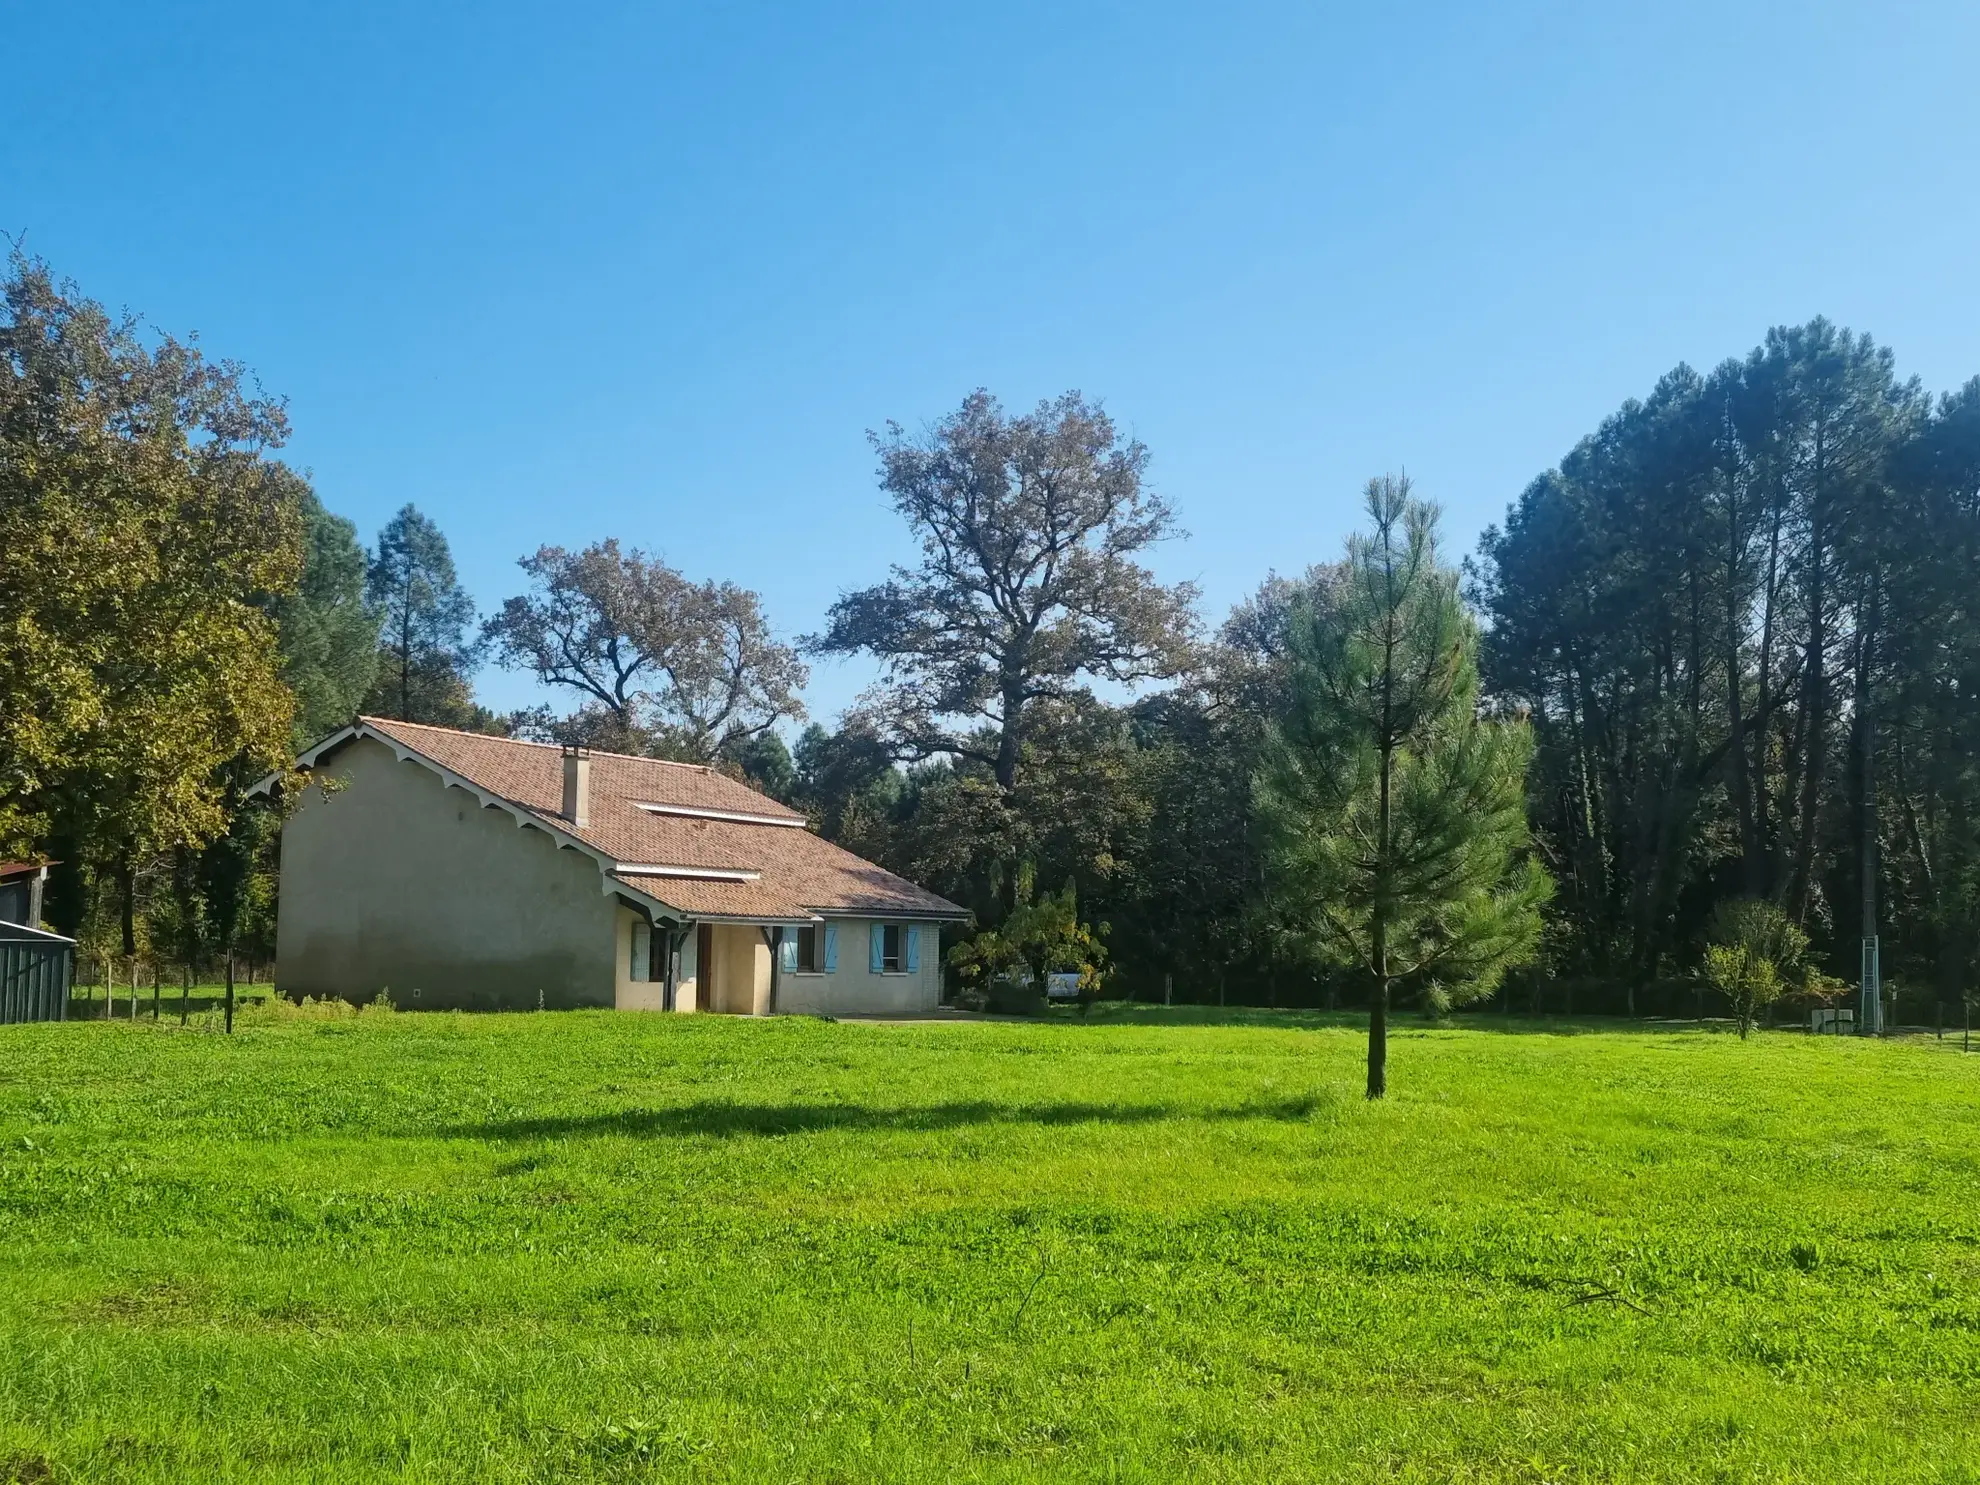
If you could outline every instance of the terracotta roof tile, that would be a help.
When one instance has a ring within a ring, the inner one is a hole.
[[[559,747],[377,718],[361,718],[361,724],[484,790],[531,811],[559,830],[577,837],[618,863],[756,873],[748,882],[616,873],[629,886],[690,916],[786,919],[819,913],[966,918],[965,910],[815,835],[799,812],[707,767],[605,753],[591,753],[589,823],[579,830],[561,817],[563,754]],[[640,804],[752,817],[738,821],[641,810]]]

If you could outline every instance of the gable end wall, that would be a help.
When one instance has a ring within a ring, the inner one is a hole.
[[[383,990],[402,1008],[610,1007],[614,1001],[617,903],[603,891],[596,862],[445,782],[423,763],[399,760],[385,744],[363,737],[341,750],[322,772],[348,785],[327,797],[312,787],[283,828],[276,987],[280,993],[369,1000]]]

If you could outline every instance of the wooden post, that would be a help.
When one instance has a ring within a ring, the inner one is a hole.
[[[1173,1006],[1173,973],[1165,973],[1164,980],[1164,1006]]]
[[[1944,1034],[1943,999],[1935,999],[1935,1031],[1937,1039],[1943,1040]]]
[[[182,1028],[188,1024],[189,1012],[189,995],[193,971],[191,963],[182,964],[182,980],[180,1010],[180,1024]]]
[[[159,961],[154,960],[153,969],[153,985],[152,1018],[155,1025],[160,1019],[160,1009],[162,966]]]
[[[231,949],[226,957],[225,978],[225,1005],[224,1028],[226,1033],[230,1035],[233,1027],[235,1004],[235,960]]]
[[[131,961],[131,1000],[130,1019],[134,1025],[138,1019],[139,991],[139,970],[137,957],[133,955]]]

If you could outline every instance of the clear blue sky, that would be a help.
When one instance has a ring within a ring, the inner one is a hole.
[[[8,56],[0,222],[95,296],[249,364],[292,405],[292,457],[365,536],[408,499],[438,518],[484,607],[517,589],[517,555],[617,534],[701,575],[755,586],[787,635],[815,628],[831,598],[912,551],[875,489],[865,429],[925,423],[983,384],[1015,407],[1076,386],[1152,448],[1154,477],[1193,534],[1156,558],[1163,574],[1200,581],[1213,620],[1266,575],[1336,555],[1366,476],[1403,465],[1443,505],[1457,551],[1606,413],[1682,359],[1705,367],[1817,312],[1877,336],[1935,391],[1980,372],[1980,7],[1967,0],[1841,4],[936,5],[118,5],[13,3],[0,24]],[[815,671],[813,710],[830,718],[868,674],[838,663]],[[486,673],[483,694],[505,706],[530,696],[524,680]]]

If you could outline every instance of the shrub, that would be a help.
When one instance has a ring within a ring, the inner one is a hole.
[[[1721,903],[1712,915],[1701,967],[1702,976],[1730,999],[1742,1040],[1748,1036],[1756,1014],[1789,990],[1805,988],[1812,977],[1806,961],[1808,936],[1772,902],[1742,898]]]

